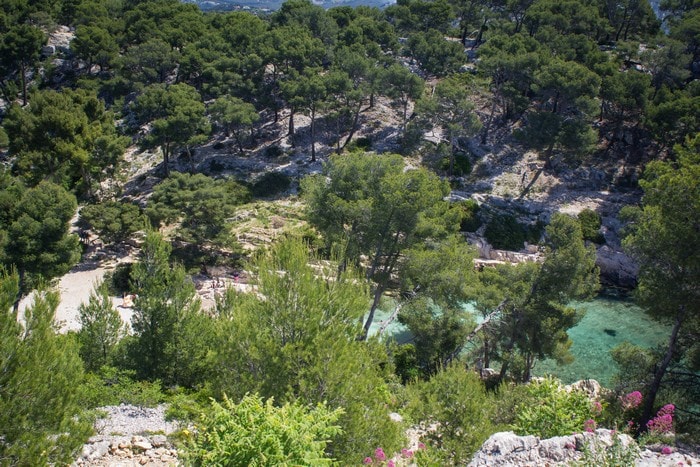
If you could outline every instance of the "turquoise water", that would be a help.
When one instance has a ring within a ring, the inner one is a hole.
[[[566,383],[588,378],[597,380],[604,386],[609,386],[612,378],[618,369],[608,353],[612,348],[626,341],[645,348],[651,348],[666,342],[670,333],[670,326],[658,322],[652,319],[640,308],[629,301],[601,297],[589,302],[575,303],[573,306],[586,312],[585,316],[577,326],[569,330],[569,335],[573,342],[571,350],[575,358],[574,362],[568,365],[559,366],[553,361],[544,361],[537,364],[533,372],[536,375],[553,374]]]
[[[579,302],[571,304],[576,308],[585,311],[585,316],[577,326],[568,331],[573,343],[571,350],[575,359],[573,363],[561,366],[550,360],[538,362],[532,372],[536,376],[551,374],[568,383],[583,379],[596,379],[604,386],[610,386],[612,378],[617,371],[616,366],[609,353],[612,348],[626,341],[642,347],[649,348],[665,343],[670,333],[670,326],[659,323],[646,315],[643,310],[628,300],[600,297],[588,302]],[[395,321],[388,326],[385,334],[394,338],[400,343],[409,342],[411,335],[406,328]],[[378,310],[369,334],[375,334],[383,322],[391,313]],[[467,305],[466,310],[474,311]]]

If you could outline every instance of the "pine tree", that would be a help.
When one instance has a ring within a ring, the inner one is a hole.
[[[80,354],[85,364],[86,370],[97,371],[101,367],[108,364],[115,346],[126,333],[125,323],[121,319],[120,315],[114,307],[106,282],[101,282],[95,286],[87,304],[81,304],[79,308],[79,317],[81,328],[78,334],[78,340],[80,344]]]
[[[0,271],[0,465],[43,465],[68,463],[73,459],[76,451],[83,443],[89,434],[90,427],[78,418],[79,383],[83,376],[83,370],[75,340],[69,336],[57,335],[54,325],[54,314],[59,301],[58,294],[54,292],[41,292],[36,294],[33,304],[24,310],[24,317],[20,322],[12,306],[19,287],[17,274]]]
[[[143,248],[140,261],[134,265],[132,273],[132,289],[137,295],[134,305],[134,314],[132,318],[132,328],[136,337],[131,349],[137,371],[141,377],[149,379],[159,379],[165,384],[169,385],[173,384],[191,386],[202,382],[203,368],[208,347],[208,317],[200,312],[200,302],[195,297],[195,287],[186,275],[184,268],[180,265],[171,266],[169,262],[171,247],[157,232],[148,232]]]

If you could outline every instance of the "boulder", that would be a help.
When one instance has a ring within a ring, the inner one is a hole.
[[[597,249],[596,265],[600,268],[601,283],[629,289],[636,287],[637,279],[639,268],[636,262],[629,256],[618,250],[613,249],[606,244]]]

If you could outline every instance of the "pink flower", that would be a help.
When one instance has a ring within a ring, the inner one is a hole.
[[[394,461],[390,459],[387,463],[387,467],[395,467],[395,465]]]
[[[670,415],[672,416],[674,414],[675,408],[674,404],[669,403],[664,406],[658,411],[657,416],[664,415]]]
[[[599,415],[602,413],[603,407],[602,409],[602,404],[598,401],[594,401],[592,404],[592,410],[593,414],[598,415]]]
[[[634,391],[621,397],[621,404],[624,411],[636,408],[641,404],[643,397],[640,391]]]
[[[662,454],[666,455],[670,455],[672,453],[672,449],[668,446],[663,446],[662,451],[661,449]]]
[[[420,442],[418,444],[418,449],[425,449],[426,447],[426,445],[424,443]]]
[[[593,419],[589,419],[584,422],[584,428],[586,432],[593,433],[596,427],[596,423]]]
[[[406,458],[410,458],[414,455],[413,451],[403,448],[401,451],[402,456]]]
[[[380,461],[382,461],[386,460],[386,456],[382,448],[380,447],[378,447],[375,451],[375,458]]]
[[[650,431],[657,434],[669,433],[673,431],[673,415],[669,413],[664,413],[655,417],[647,422],[647,426]],[[661,412],[659,410],[659,415]]]
[[[373,463],[373,459],[369,456],[365,458],[363,462],[366,465],[368,465]]]

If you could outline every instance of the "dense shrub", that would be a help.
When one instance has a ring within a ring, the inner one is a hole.
[[[264,197],[276,195],[287,190],[291,184],[291,180],[288,175],[278,172],[267,172],[255,181],[252,187],[251,191],[255,197]]]
[[[583,209],[578,215],[578,219],[582,229],[583,237],[586,240],[599,244],[605,243],[604,237],[600,230],[602,223],[601,215],[590,209]]]
[[[372,142],[371,138],[367,137],[360,137],[352,140],[347,146],[347,152],[355,152],[357,151],[364,152],[371,150]]]
[[[110,291],[113,295],[119,295],[132,292],[130,282],[133,263],[120,263],[115,267],[114,271],[106,273],[105,278],[105,282],[108,286]]]
[[[284,155],[284,151],[280,146],[274,145],[272,145],[265,148],[264,152],[264,156],[270,159],[272,159],[280,157]]]
[[[471,172],[472,166],[469,158],[467,154],[461,153],[456,153],[454,156],[454,167],[452,175],[457,176],[462,176],[467,175]],[[450,156],[446,156],[441,159],[441,170],[448,172],[450,167]]]
[[[167,398],[161,389],[160,381],[156,380],[152,382],[136,380],[135,372],[123,370],[112,367],[103,367],[96,373],[88,373],[81,388],[81,405],[85,408],[90,409],[102,406],[125,404],[131,404],[141,406],[154,407],[162,402]]]
[[[334,424],[342,413],[341,408],[331,411],[324,405],[320,404],[310,409],[296,403],[275,407],[271,398],[264,402],[259,395],[247,395],[237,405],[225,397],[222,404],[213,401],[211,412],[203,415],[196,434],[186,447],[184,456],[189,465],[197,466],[220,465],[234,466],[277,465],[331,465],[333,461],[325,456],[324,450],[330,439],[341,432],[340,427]]]
[[[527,386],[525,397],[516,408],[516,417],[513,429],[518,435],[534,435],[543,439],[558,436],[562,436],[595,428],[593,404],[585,393],[576,390],[568,391],[561,387],[559,381],[552,378],[547,378],[541,381],[532,383]]]
[[[438,452],[441,458],[440,465],[466,465],[473,455],[490,435],[499,430],[491,421],[495,406],[483,383],[475,373],[465,370],[460,364],[453,364],[439,372],[428,381],[418,382],[408,387],[409,399],[406,410],[412,419],[437,424],[437,429],[428,433],[426,442]]]
[[[519,223],[514,216],[507,214],[500,214],[491,219],[488,224],[484,233],[485,237],[494,248],[506,250],[518,250],[522,249],[527,238],[527,234],[526,227]]]
[[[109,243],[113,242],[124,241],[133,233],[144,227],[145,221],[140,209],[137,205],[127,202],[111,201],[107,201],[103,203],[85,206],[80,210],[81,221],[96,232],[102,239]]]
[[[469,199],[457,203],[457,206],[461,211],[460,231],[467,232],[475,232],[482,224],[479,214],[480,206],[476,201]]]

